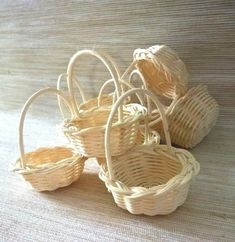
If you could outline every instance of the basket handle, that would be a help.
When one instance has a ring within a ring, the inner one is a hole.
[[[134,70],[130,73],[129,80],[129,82],[131,82],[133,75],[138,75],[143,83],[144,87],[144,89],[149,90],[147,83],[144,77],[140,71],[136,69]],[[165,112],[166,115],[168,115],[171,111],[173,107],[174,107],[176,102],[178,101],[179,97],[175,97],[175,99],[173,99],[170,105]],[[159,119],[156,119],[149,123],[149,127],[151,127],[155,125],[161,121],[161,117],[157,118]],[[148,95],[147,97],[147,103],[148,109],[151,113],[152,110],[151,103]]]
[[[109,85],[115,81],[112,79],[107,80],[105,83],[104,83],[100,89],[98,97],[98,106],[100,106],[101,98],[102,94],[103,96],[104,91],[107,87]],[[120,83],[122,87],[125,86],[130,90],[131,89],[135,88],[131,83],[121,80],[120,79]],[[141,104],[144,105],[144,101],[143,101],[142,97],[137,94],[137,96]],[[116,94],[114,91],[114,101],[116,101]]]
[[[137,88],[130,90],[123,94],[117,101],[114,105],[109,116],[106,127],[105,136],[105,153],[108,170],[110,178],[110,179],[114,179],[114,174],[112,164],[112,156],[110,146],[110,135],[112,126],[112,122],[115,114],[118,108],[128,96],[135,94],[143,95],[147,95],[151,99],[158,109],[161,117],[162,118],[163,128],[165,136],[167,146],[171,148],[171,142],[170,135],[168,129],[168,125],[166,117],[162,105],[158,99],[151,91]]]
[[[87,100],[83,90],[77,79],[74,80],[76,86],[78,89],[81,96],[83,102],[85,102]],[[61,83],[63,79],[63,78],[67,78],[67,73],[62,73],[64,74],[59,75],[57,82],[57,89],[60,90],[61,90]],[[64,115],[65,117],[65,111],[64,113],[63,107],[61,102],[61,98],[58,94],[57,99],[58,97],[58,104],[60,111],[63,117]]]
[[[68,107],[73,117],[73,111],[70,105],[69,99],[68,101],[66,97],[61,91],[60,91],[54,88],[52,88],[48,87],[50,88],[45,88],[40,90],[35,93],[30,97],[28,99],[24,105],[21,112],[19,126],[19,141],[20,159],[21,157],[20,162],[21,168],[25,168],[26,162],[24,155],[25,154],[24,149],[23,132],[25,117],[27,112],[30,106],[35,100],[37,98],[43,94],[48,93],[53,93],[60,96],[64,101]]]
[[[102,54],[102,55],[96,51],[92,50],[81,50],[72,56],[68,65],[67,71],[68,79],[67,77],[68,89],[71,97],[72,105],[75,111],[76,115],[79,115],[79,111],[76,102],[73,89],[73,73],[74,67],[79,58],[84,55],[90,55],[95,57],[99,59],[105,66],[111,75],[112,79],[114,80],[117,97],[120,97],[121,93],[121,87],[119,82],[120,76],[115,65],[113,63],[106,55]],[[122,106],[118,111],[119,120],[122,120]]]

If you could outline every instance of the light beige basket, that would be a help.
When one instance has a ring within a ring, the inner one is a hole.
[[[136,49],[133,54],[134,62],[138,70],[142,73],[145,78],[148,85],[152,90],[158,94],[165,96],[172,99],[184,95],[187,90],[188,77],[188,73],[184,63],[173,50],[171,50],[168,46],[162,45],[156,45],[146,49]]]
[[[78,52],[72,57],[68,66],[67,74],[68,76],[68,88],[72,103],[76,116],[74,119],[69,119],[63,124],[62,130],[72,145],[75,151],[87,157],[105,157],[104,146],[104,138],[105,128],[109,114],[111,110],[112,106],[100,106],[98,97],[98,106],[94,106],[94,107],[85,112],[81,112],[76,104],[73,86],[73,72],[75,64],[82,55],[91,55],[96,57],[103,63],[110,73],[115,85],[115,91],[118,98],[121,93],[120,79],[119,74],[116,70],[111,61],[110,61],[104,56],[95,51],[88,50],[84,50]],[[146,109],[142,105],[136,104],[131,104],[127,105],[123,105],[119,108],[117,117],[115,116],[115,126],[112,132],[112,146],[113,154],[118,155],[124,153],[130,149],[135,145],[137,139],[140,121],[141,121],[146,113]]]
[[[183,204],[187,196],[189,187],[192,179],[199,171],[199,164],[191,154],[185,150],[172,147],[168,130],[166,118],[162,106],[154,94],[148,90],[134,89],[125,93],[115,104],[109,117],[105,134],[106,162],[101,165],[99,175],[100,179],[104,181],[107,188],[112,194],[117,205],[122,208],[127,210],[131,213],[136,214],[156,215],[161,214],[168,214],[172,212],[179,206]],[[166,145],[150,144],[146,141],[144,144],[136,146],[130,151],[120,156],[114,157],[110,148],[110,133],[112,130],[112,121],[119,106],[126,97],[135,93],[148,95],[158,108],[162,118],[166,141]]]
[[[182,147],[187,148],[191,148],[195,146],[202,141],[203,138],[209,133],[211,129],[216,123],[219,113],[219,107],[215,99],[209,94],[205,85],[199,85],[187,91],[186,95],[178,99],[167,115],[169,126],[169,130],[171,137],[173,143]],[[163,124],[159,123],[155,125],[152,121],[151,126],[161,134],[163,133],[162,125]]]
[[[172,143],[180,146],[184,148],[191,148],[195,146],[202,141],[203,138],[209,133],[211,129],[215,124],[219,113],[219,109],[218,105],[216,101],[208,92],[206,86],[200,85],[194,88],[193,88],[186,92],[184,96],[180,96],[184,93],[182,92],[177,95],[172,96],[173,100],[169,106],[164,106],[165,112],[168,122],[169,126],[169,130],[171,137]],[[160,121],[160,115],[157,110],[153,110],[151,122],[150,126],[162,135],[163,131],[162,125]],[[151,86],[148,86],[148,82],[147,69],[145,70],[147,71],[142,73],[138,70],[133,70],[130,75],[129,80],[130,82],[133,75],[138,75],[142,81],[145,89],[150,88],[151,90]],[[175,95],[177,92],[177,85],[175,88]],[[166,52],[162,52],[163,55]],[[168,64],[170,67],[170,62]],[[187,87],[185,84],[185,88]]]
[[[20,157],[17,161],[13,169],[15,172],[23,177],[25,181],[29,183],[32,187],[38,191],[52,191],[58,188],[68,186],[79,178],[83,170],[84,166],[85,158],[78,154],[74,154],[70,148],[64,147],[46,147],[40,148],[36,150],[25,154],[24,150],[23,133],[24,122],[26,113],[29,107],[36,98],[41,95],[47,93],[53,93],[59,95],[65,102],[69,108],[72,113],[69,102],[63,94],[63,93],[53,88],[45,88],[35,93],[28,99],[23,108],[21,114],[19,128],[19,141]]]

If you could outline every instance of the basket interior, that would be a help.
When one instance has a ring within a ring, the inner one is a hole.
[[[98,106],[98,99],[97,97],[95,98],[89,99],[89,100],[81,104],[79,107],[80,110],[87,110],[92,108]],[[102,95],[101,97],[100,104],[103,105],[111,105],[113,101],[113,96],[111,95]]]
[[[25,154],[25,160],[28,166],[29,165],[33,165],[33,166],[46,164],[51,163],[55,163],[61,160],[72,157],[73,155],[73,153],[71,149],[63,147],[57,147],[49,148],[43,147],[31,152]]]
[[[173,78],[171,74],[164,71],[164,69],[160,64],[158,69],[151,61],[147,60],[139,60],[137,64],[138,69],[139,69],[145,78],[149,86],[154,89],[156,93],[167,96],[167,97],[171,97],[175,95],[175,84],[171,82]]]
[[[121,156],[117,158],[113,161],[113,167],[115,179],[122,182],[128,187],[140,187],[149,188],[167,183],[171,179],[182,171],[182,165],[174,153],[169,151],[165,149],[161,149],[161,145],[155,146],[157,148],[151,149],[147,149],[150,147],[147,145],[142,145],[125,155]],[[162,145],[163,148],[167,146]]]
[[[79,128],[79,130],[94,127],[103,126],[107,124],[107,121],[111,110],[109,109],[101,109],[103,108],[95,110],[93,111],[95,112],[90,112],[84,115],[80,119],[80,117],[70,120],[67,120],[64,126],[68,128],[71,127]],[[131,114],[131,112],[124,110],[123,113],[123,121],[125,121],[125,119],[130,118],[132,115],[133,117],[135,116]],[[114,117],[113,122],[114,123],[118,121],[118,117],[117,113]]]

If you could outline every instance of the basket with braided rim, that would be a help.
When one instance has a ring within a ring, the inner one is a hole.
[[[209,94],[205,85],[199,85],[192,88],[182,97],[177,100],[174,105],[171,109],[167,114],[167,118],[169,125],[169,130],[171,137],[173,143],[179,146],[186,148],[191,148],[195,146],[202,141],[203,138],[208,135],[210,131],[215,124],[219,114],[219,106],[214,98]],[[152,122],[151,127],[155,130],[157,130],[161,135],[163,132],[162,126],[161,122]]]
[[[173,50],[169,47],[165,45],[156,45],[150,47],[147,49],[136,49],[133,55],[134,63],[138,70],[142,73],[145,78],[148,85],[152,90],[158,94],[165,96],[172,99],[184,95],[187,90],[188,78],[188,73],[184,63]]]
[[[70,103],[63,94],[63,93],[53,88],[46,88],[40,90],[32,95],[27,101],[24,106],[21,113],[19,128],[19,138],[20,158],[16,162],[12,170],[21,176],[22,176],[25,181],[38,191],[52,191],[58,188],[67,186],[74,182],[74,181],[78,180],[83,171],[85,159],[86,158],[78,154],[74,154],[71,148],[65,146],[49,147],[43,147],[28,153],[24,153],[23,131],[25,116],[27,111],[29,107],[36,98],[43,94],[48,93],[53,93],[60,96],[65,102],[69,108],[71,112]]]
[[[104,135],[108,116],[111,110],[112,106],[105,106],[99,105],[100,101],[98,97],[98,106],[94,106],[94,107],[85,112],[80,112],[79,107],[76,103],[74,94],[73,83],[73,74],[74,66],[78,60],[83,55],[89,55],[97,57],[105,66],[108,70],[114,82],[116,95],[119,97],[121,93],[120,78],[118,71],[110,60],[96,51],[88,50],[83,50],[76,53],[70,60],[67,71],[68,79],[68,89],[71,99],[72,106],[76,114],[75,118],[66,120],[61,129],[70,142],[75,151],[87,157],[105,157],[104,146]],[[118,113],[115,118],[115,126],[112,132],[112,149],[114,154],[117,155],[124,153],[130,149],[135,145],[137,139],[139,128],[139,124],[146,113],[146,109],[142,105],[136,104],[131,104],[127,105],[124,105],[119,108]]]
[[[105,134],[106,162],[101,165],[99,176],[113,196],[115,203],[120,207],[127,210],[133,214],[160,215],[168,214],[174,211],[178,206],[182,205],[187,197],[190,184],[192,179],[199,171],[199,164],[192,155],[192,154],[185,150],[172,147],[168,130],[167,123],[163,108],[155,95],[151,92],[147,90],[137,89],[133,89],[122,95],[115,104],[109,117]],[[125,98],[135,93],[149,96],[158,108],[162,119],[165,135],[166,145],[156,144],[149,144],[147,139],[144,144],[136,146],[131,150],[123,155],[114,157],[110,148],[110,133],[112,129],[112,121],[116,111]]]

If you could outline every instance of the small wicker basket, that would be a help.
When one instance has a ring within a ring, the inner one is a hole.
[[[78,179],[83,171],[84,166],[85,158],[78,154],[74,154],[70,148],[64,147],[51,147],[53,148],[46,147],[40,148],[34,151],[25,154],[24,150],[23,133],[24,122],[26,113],[33,101],[39,96],[46,93],[53,93],[59,95],[65,102],[69,108],[71,112],[70,103],[63,94],[63,93],[53,88],[46,88],[40,90],[32,95],[27,101],[23,107],[20,119],[19,130],[19,139],[20,157],[14,166],[13,171],[22,176],[26,182],[28,182],[32,187],[38,191],[52,191],[58,188],[67,186],[69,185]]]
[[[104,144],[104,136],[107,120],[112,107],[113,106],[105,106],[99,105],[100,101],[98,97],[98,106],[94,106],[94,107],[85,112],[81,112],[76,104],[73,86],[73,72],[75,64],[82,55],[91,55],[96,57],[103,63],[110,73],[115,85],[115,92],[118,98],[121,93],[120,77],[116,67],[113,64],[107,57],[95,51],[89,50],[84,50],[78,52],[72,57],[68,66],[67,74],[68,76],[68,88],[73,108],[76,114],[76,118],[65,120],[62,130],[72,145],[75,151],[87,157],[105,157]],[[142,105],[136,104],[130,104],[119,107],[118,114],[115,118],[115,127],[112,132],[112,150],[115,155],[120,155],[130,149],[136,144],[139,128],[139,124],[146,113],[146,109]]]
[[[188,77],[188,73],[185,65],[175,52],[167,46],[163,45],[156,45],[146,49],[136,49],[133,55],[135,64],[138,70],[142,73],[145,78],[147,83],[152,90],[158,94],[165,96],[172,99],[184,95],[187,90]]]
[[[168,113],[167,112],[167,117],[169,125],[169,130],[171,137],[173,143],[182,147],[187,148],[191,148],[195,146],[202,141],[203,138],[209,133],[211,129],[216,123],[219,113],[219,106],[214,98],[209,94],[205,85],[199,85],[193,88],[192,88],[182,97],[178,99]],[[150,126],[161,134],[163,133],[162,124],[158,122],[155,126],[153,121]]]
[[[112,194],[117,205],[133,214],[144,214],[149,215],[168,214],[172,212],[179,206],[183,204],[187,196],[191,180],[199,171],[199,164],[191,154],[185,150],[172,147],[168,130],[166,118],[162,106],[154,94],[148,90],[134,89],[125,93],[115,104],[109,117],[105,134],[106,162],[101,165],[99,175],[100,179],[104,181],[107,188]],[[166,145],[150,144],[145,139],[145,143],[137,146],[125,154],[116,157],[112,157],[112,151],[110,148],[110,133],[112,129],[112,121],[119,106],[126,97],[135,93],[148,95],[158,108],[162,118],[166,141]]]

